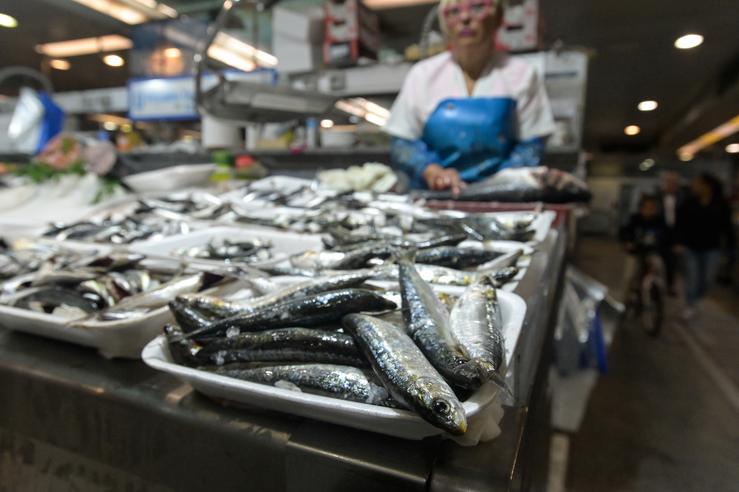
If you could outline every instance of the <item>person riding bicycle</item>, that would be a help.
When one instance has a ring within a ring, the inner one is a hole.
[[[627,303],[631,302],[634,292],[639,292],[642,300],[645,293],[644,279],[648,278],[655,283],[654,287],[661,291],[664,284],[664,267],[661,257],[667,239],[668,230],[665,222],[659,211],[659,203],[657,197],[650,195],[643,195],[640,200],[638,213],[633,215],[626,226],[622,228],[620,236],[628,255],[624,267],[626,286],[624,298]],[[655,336],[660,328],[655,326],[651,333]]]

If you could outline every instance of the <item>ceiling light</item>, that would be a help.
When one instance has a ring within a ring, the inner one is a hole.
[[[716,143],[730,136],[739,131],[739,114],[727,122],[701,136],[697,139],[683,146],[678,150],[678,154],[689,154],[694,155],[703,149]]]
[[[163,53],[166,58],[168,58],[172,59],[181,57],[182,54],[179,48],[171,47],[169,48],[164,49]]]
[[[110,121],[106,121],[103,123],[103,127],[104,129],[109,131],[113,131],[117,130],[118,126],[115,122]]]
[[[36,46],[37,52],[53,58],[62,58],[99,53],[103,52],[127,50],[132,48],[133,44],[130,39],[117,35],[106,35],[106,36],[86,38],[42,44]]]
[[[165,4],[152,0],[73,0],[73,1],[130,25],[140,24],[152,20],[158,20],[177,17],[177,11]]]
[[[639,126],[635,125],[629,125],[624,129],[624,133],[629,136],[633,136],[637,135],[641,132],[641,128]]]
[[[732,143],[727,145],[725,149],[727,153],[729,153],[734,154],[739,153],[739,143]]]
[[[66,71],[70,69],[71,65],[69,61],[62,59],[53,59],[49,61],[49,63],[50,67],[56,70]]]
[[[693,160],[694,156],[693,154],[689,153],[680,153],[679,155],[679,159],[683,162],[688,162]]]
[[[651,100],[644,100],[646,101],[641,101],[638,105],[638,109],[641,111],[646,112],[653,111],[658,108],[658,104],[657,101]]]
[[[227,52],[231,52],[260,66],[273,67],[277,65],[278,60],[274,55],[258,49],[236,37],[232,35],[220,31],[217,35],[211,48],[220,48],[215,51]],[[209,49],[208,55],[222,62],[224,61],[211,54]]]
[[[387,109],[363,98],[357,97],[358,98],[345,99],[337,101],[335,105],[336,108],[349,114],[363,119],[378,126],[385,126],[390,113]]]
[[[703,43],[704,39],[702,35],[698,34],[691,33],[682,36],[677,39],[674,44],[676,48],[681,49],[690,49],[695,48],[699,46]]]
[[[16,19],[13,17],[9,15],[2,13],[0,13],[0,27],[9,28],[11,29],[17,27],[18,23]]]
[[[125,64],[125,60],[121,56],[113,54],[103,56],[103,62],[107,65],[111,67],[121,67]]]
[[[328,129],[333,127],[334,125],[334,121],[330,119],[322,119],[320,123],[321,128]]]
[[[640,163],[639,168],[642,171],[647,171],[652,168],[655,164],[655,160],[651,158],[646,159]]]
[[[130,124],[131,120],[127,118],[120,116],[111,114],[102,113],[98,114],[94,114],[88,117],[92,121],[96,121],[101,123],[110,122],[114,123],[119,126]]]

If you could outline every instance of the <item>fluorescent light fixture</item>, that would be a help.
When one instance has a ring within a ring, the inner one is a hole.
[[[640,111],[647,112],[656,110],[658,108],[658,104],[657,101],[651,100],[644,100],[646,101],[642,101],[638,104],[638,108]]]
[[[130,25],[140,24],[152,20],[157,20],[177,17],[177,11],[165,4],[152,0],[73,0],[73,1]]]
[[[69,70],[71,68],[71,64],[69,61],[62,59],[53,59],[49,61],[49,63],[50,67],[56,70],[65,71]]]
[[[103,57],[103,62],[107,65],[111,67],[121,67],[125,64],[125,60],[121,56],[114,54],[110,54]]]
[[[384,126],[389,118],[390,111],[383,107],[363,98],[356,98],[346,99],[337,101],[335,105],[336,108],[349,114],[363,119],[378,126]]]
[[[163,53],[166,58],[173,59],[181,57],[182,53],[181,50],[175,47],[170,47],[165,49],[164,49]]]
[[[230,66],[247,72],[255,69],[256,65],[250,60],[243,57],[234,52],[220,46],[213,44],[208,50],[208,56],[225,64]]]
[[[211,54],[212,48],[217,47],[217,52],[222,53],[229,52],[256,65],[267,67],[273,67],[277,65],[278,60],[274,55],[258,49],[232,35],[220,31],[217,35],[208,53],[211,57],[230,65],[230,63],[226,62]]]
[[[9,28],[11,29],[17,27],[18,23],[16,19],[13,17],[9,15],[2,13],[0,13],[0,27]]]
[[[690,49],[696,48],[702,44],[704,40],[703,36],[699,34],[692,33],[681,36],[677,39],[674,44],[676,48],[685,50]]]
[[[332,128],[334,125],[334,121],[330,119],[322,119],[320,123],[321,128],[328,129]]]
[[[695,140],[683,146],[678,149],[678,155],[687,154],[694,155],[696,154],[705,148],[714,144],[730,136],[739,131],[739,114],[727,122],[699,137]]]
[[[633,136],[637,135],[641,132],[641,128],[639,126],[635,125],[629,125],[624,129],[624,133],[629,136]]]
[[[74,56],[86,55],[112,51],[119,51],[131,49],[133,45],[130,39],[117,35],[106,35],[106,36],[86,38],[42,44],[36,46],[37,52],[53,58],[64,58]]]
[[[726,152],[729,153],[734,154],[739,153],[739,143],[730,143],[732,144],[728,144],[725,148]]]

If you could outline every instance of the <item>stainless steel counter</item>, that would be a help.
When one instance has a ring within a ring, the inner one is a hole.
[[[157,373],[138,361],[105,360],[89,349],[0,329],[0,490],[59,490],[246,490],[255,491],[404,490],[525,490],[545,479],[548,456],[548,406],[546,380],[551,350],[550,346],[565,258],[565,233],[552,230],[533,257],[529,271],[516,290],[529,303],[521,343],[514,363],[517,376],[514,389],[519,403],[506,409],[500,438],[468,449],[440,439],[409,441],[266,411],[238,408],[207,399],[168,375]]]

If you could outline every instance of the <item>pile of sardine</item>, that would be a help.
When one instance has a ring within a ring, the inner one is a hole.
[[[88,322],[120,320],[127,319],[166,305],[168,301],[180,294],[197,292],[222,279],[220,275],[202,272],[181,274],[149,268],[142,264],[144,256],[124,253],[115,253],[103,256],[81,257],[74,255],[62,257],[56,256],[46,261],[35,271],[5,280],[2,284],[1,304],[59,316],[77,325],[83,325]]]
[[[459,246],[468,237],[464,234],[452,234],[435,237],[418,235],[401,238],[378,235],[362,235],[333,232],[331,250],[309,251],[295,255],[284,262],[264,268],[271,274],[313,277],[331,273],[370,268],[371,278],[378,280],[398,280],[399,270],[392,257],[394,252],[403,248],[412,248],[416,250],[416,268],[424,280],[433,284],[464,286],[468,285],[481,275],[488,274],[494,279],[498,287],[510,281],[519,273],[517,263],[524,253],[522,249],[505,252],[499,251],[484,243],[479,247]]]
[[[182,248],[176,250],[172,253],[177,256],[183,256],[202,259],[218,260],[230,263],[234,262],[239,263],[251,263],[268,260],[273,257],[271,251],[273,244],[269,241],[256,238],[251,240],[233,240],[222,238],[216,238],[209,241],[206,245]]]
[[[282,388],[358,402],[412,410],[430,423],[454,435],[464,434],[467,428],[466,416],[460,400],[489,381],[502,385],[505,368],[503,325],[494,279],[482,275],[454,302],[450,311],[422,277],[413,262],[413,249],[396,253],[395,265],[399,276],[399,307],[392,293],[371,290],[371,285],[364,284],[372,275],[371,269],[319,277],[281,288],[266,279],[252,279],[252,289],[263,294],[255,298],[233,301],[200,295],[180,295],[169,304],[178,325],[165,327],[169,350],[175,362],[220,375]]]

